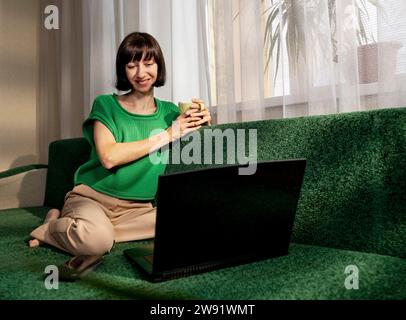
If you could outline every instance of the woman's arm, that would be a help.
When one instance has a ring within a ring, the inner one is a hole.
[[[188,117],[194,111],[192,110],[178,117],[171,127],[160,133],[143,140],[131,142],[117,143],[113,135],[107,127],[99,121],[95,120],[94,127],[94,140],[98,156],[103,167],[108,169],[134,161],[143,157],[154,151],[192,131],[199,129],[201,125],[195,125],[195,122],[201,119],[200,117]]]

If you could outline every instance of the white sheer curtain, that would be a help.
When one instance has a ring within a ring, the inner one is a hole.
[[[222,1],[208,0],[209,14],[209,24],[211,33],[209,63],[211,67],[211,81],[213,101],[217,108],[215,119],[217,123],[257,120],[264,118],[264,97],[263,56],[263,38],[261,30],[261,2],[249,0],[226,0]]]
[[[138,30],[139,24],[139,4],[138,0],[82,0],[83,22],[83,43],[84,97],[85,117],[87,117],[94,99],[97,95],[118,92],[115,88],[115,62],[117,50],[121,42],[127,34]]]
[[[400,0],[388,1],[348,0],[207,0],[209,5],[210,47],[211,93],[217,112],[217,123],[326,114],[402,106],[406,106],[406,19],[402,16],[406,11],[406,2]]]
[[[206,0],[139,0],[139,14],[140,18],[139,31],[147,32],[154,36],[160,44],[165,58],[167,73],[167,81],[165,86],[160,88],[155,89],[155,93],[159,98],[172,101],[176,103],[180,101],[189,101],[193,98],[202,98],[209,106],[210,102],[209,97],[208,65],[206,35],[207,30],[206,21]]]
[[[315,0],[313,1],[295,1],[285,12],[291,13],[290,17],[279,17],[283,23],[284,33],[289,32],[289,23],[304,31],[295,39],[286,37],[282,37],[282,54],[283,72],[278,74],[278,80],[283,83],[283,116],[313,115],[355,111],[400,106],[406,104],[406,93],[404,83],[405,70],[402,66],[405,62],[405,56],[397,50],[406,44],[406,26],[400,17],[393,17],[394,12],[406,12],[405,1],[381,1],[378,7],[374,6],[372,1],[339,0],[341,1]],[[297,60],[292,55],[291,45],[289,41],[298,40],[302,47]],[[361,45],[358,39],[359,31],[364,28],[370,45]],[[394,21],[399,27],[399,33],[394,31],[392,25]],[[297,69],[290,68],[297,61]],[[280,0],[278,5],[282,9],[283,4]],[[363,20],[358,19],[361,13]],[[369,13],[369,19],[364,15]],[[387,19],[382,18],[387,14]]]
[[[88,115],[94,98],[98,95],[114,92],[115,56],[118,41],[122,38],[123,32],[121,24],[122,20],[122,13],[121,11],[122,1],[98,0],[87,0],[82,2],[83,18],[83,51],[84,63],[83,67],[84,71],[84,106],[86,110],[85,115]]]
[[[221,123],[324,114],[402,106],[406,106],[406,19],[402,16],[406,9],[406,2],[399,0],[383,1],[360,0],[128,0],[48,0],[39,0],[42,17],[46,5],[54,4],[60,9],[60,30],[40,29],[38,117],[40,161],[46,162],[49,143],[54,140],[82,136],[81,124],[88,115],[93,100],[98,94],[114,92],[116,50],[123,37],[133,31],[150,32],[162,46],[167,68],[167,85],[156,90],[157,97],[175,102],[200,97],[212,107],[213,123]],[[270,50],[270,42],[263,40],[278,29],[280,37],[276,45]],[[361,46],[358,38],[366,38],[370,44]],[[362,29],[359,23],[360,11],[364,6],[368,9],[361,15]],[[271,31],[267,19],[273,11]],[[360,37],[360,29],[365,30],[365,37]]]

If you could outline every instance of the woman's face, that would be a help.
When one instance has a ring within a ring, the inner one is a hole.
[[[144,60],[144,56],[140,61],[135,61],[129,62],[126,66],[126,75],[134,90],[143,93],[147,93],[152,89],[153,85],[157,79],[158,70],[158,66],[153,57],[149,60]]]

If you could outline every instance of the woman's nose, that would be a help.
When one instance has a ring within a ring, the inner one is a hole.
[[[136,75],[139,77],[140,77],[145,74],[145,67],[141,64],[140,64],[137,69]]]

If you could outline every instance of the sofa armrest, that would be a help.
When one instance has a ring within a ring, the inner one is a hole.
[[[28,165],[15,168],[0,172],[0,210],[4,209],[41,206],[44,204],[45,188],[47,171],[48,165],[36,164],[34,165]]]

